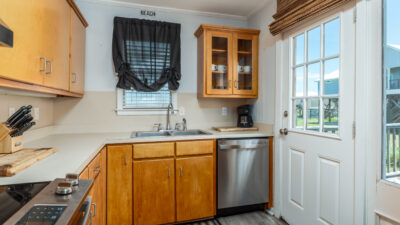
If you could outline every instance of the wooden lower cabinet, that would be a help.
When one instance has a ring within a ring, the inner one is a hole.
[[[110,225],[132,224],[132,211],[133,213],[132,204],[132,189],[133,191],[132,183],[133,179],[132,175],[132,145],[109,145],[107,148],[107,224]]]
[[[87,196],[92,196],[92,203],[89,217],[86,224],[99,225],[106,225],[106,181],[107,183],[106,174],[107,174],[106,167],[106,150],[104,147],[98,154],[80,174],[79,179],[89,179],[93,180],[93,184]],[[79,221],[75,221],[71,224],[81,224],[77,222]]]
[[[89,178],[95,181],[89,195],[92,196],[92,204],[91,211],[92,215],[91,224],[96,225],[105,225],[106,223],[106,171],[106,151],[107,150],[103,149],[94,160],[90,163],[88,167],[89,174]]]
[[[208,156],[198,156],[187,158],[182,158],[176,159],[176,198],[177,220],[179,222],[203,218],[211,217],[215,215],[215,195],[214,164],[213,155]]]
[[[196,141],[175,142],[111,145],[107,146],[107,225],[124,224],[147,225],[168,224],[212,217],[216,214],[216,163],[215,140]]]
[[[134,161],[133,165],[134,177],[133,187],[134,197],[134,225],[147,225],[171,223],[175,222],[175,192],[174,159],[158,159],[156,160]]]

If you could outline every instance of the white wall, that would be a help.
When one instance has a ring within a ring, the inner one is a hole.
[[[248,19],[248,27],[261,30],[260,36],[259,59],[259,97],[255,103],[254,108],[254,113],[255,121],[257,122],[269,124],[274,124],[275,96],[275,64],[276,60],[275,55],[275,44],[277,39],[270,34],[268,26],[273,20],[272,16],[276,10],[276,1],[272,1],[257,13]]]
[[[197,40],[194,33],[200,24],[209,24],[239,27],[247,27],[247,21],[232,17],[233,18],[191,14],[186,12],[170,11],[161,11],[157,9],[145,8],[156,11],[156,17],[141,16],[140,13],[141,8],[137,8],[132,5],[129,7],[122,5],[114,5],[102,3],[95,3],[84,0],[80,0],[76,2],[88,22],[86,45],[86,80],[85,91],[115,91],[116,81],[113,70],[112,57],[112,44],[113,20],[114,16],[146,19],[172,22],[181,24],[181,66],[182,78],[179,92],[184,93],[197,93]]]

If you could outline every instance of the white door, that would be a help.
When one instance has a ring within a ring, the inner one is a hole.
[[[280,108],[282,120],[281,124],[288,132],[281,128],[280,145],[282,153],[282,216],[290,225],[337,224],[348,225],[353,224],[354,210],[354,147],[353,130],[355,95],[354,87],[355,73],[355,24],[353,20],[353,3],[342,7],[302,27],[283,35],[283,40],[278,43],[278,60],[281,61],[278,79],[280,79]]]

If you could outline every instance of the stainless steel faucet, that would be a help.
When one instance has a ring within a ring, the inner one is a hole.
[[[172,102],[168,105],[167,114],[167,119],[166,130],[172,130],[170,122],[170,113],[174,111],[173,105]]]

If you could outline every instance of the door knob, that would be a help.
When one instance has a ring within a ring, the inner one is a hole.
[[[280,134],[283,135],[287,135],[288,133],[288,129],[286,128],[282,128],[284,129],[280,129]]]

